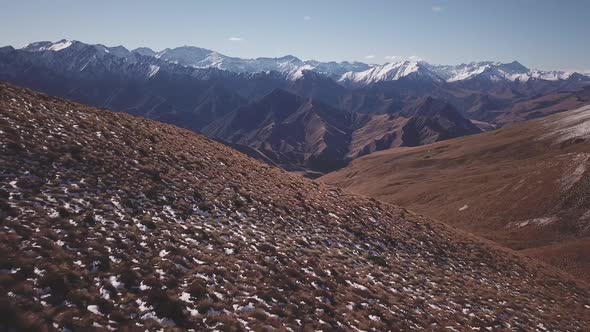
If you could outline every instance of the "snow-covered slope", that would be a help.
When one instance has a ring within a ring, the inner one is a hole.
[[[122,46],[109,47],[99,44],[90,45],[77,41],[72,41],[64,39],[54,43],[46,41],[32,43],[22,48],[22,50],[30,52],[60,52],[64,51],[75,52],[82,52],[88,50],[89,48],[93,48],[101,53],[111,54],[118,57],[127,57],[131,55],[131,52]]]
[[[569,78],[576,72],[570,71],[546,71],[535,69],[534,69],[529,72],[529,76],[532,78],[548,80],[564,80]],[[585,74],[587,75],[586,76],[590,77],[590,72]]]
[[[575,72],[567,71],[547,71],[536,69],[530,69],[515,61],[510,63],[492,62],[487,60],[482,62],[472,62],[467,64],[453,65],[427,65],[427,67],[448,82],[460,81],[470,79],[477,77],[482,77],[497,81],[503,80],[524,82],[531,79],[558,80],[567,79]]]
[[[22,48],[24,50],[33,52],[52,51],[59,51],[68,47],[70,47],[73,43],[70,41],[65,40],[61,40],[55,43],[47,41],[34,42]]]
[[[438,81],[442,81],[442,79],[436,74],[428,69],[423,63],[414,61],[399,61],[401,62],[388,63],[381,65],[376,65],[369,69],[361,72],[349,72],[344,74],[339,81],[346,84],[368,84],[381,81],[391,81],[398,80],[405,77],[409,77],[420,78]]]
[[[509,63],[487,61],[456,65],[432,65],[425,62],[404,61],[382,64],[368,64],[360,62],[323,62],[312,60],[304,61],[292,55],[275,58],[264,57],[253,59],[245,59],[227,56],[211,50],[190,46],[185,46],[174,48],[168,48],[159,52],[143,47],[130,51],[121,46],[115,47],[107,47],[103,45],[89,45],[77,41],[61,40],[57,42],[42,41],[29,44],[23,50],[31,52],[58,52],[74,49],[82,51],[88,47],[92,47],[103,53],[109,53],[118,57],[128,58],[135,54],[143,56],[152,57],[171,63],[194,68],[214,68],[239,73],[279,72],[289,79],[294,80],[300,79],[305,71],[313,71],[331,78],[345,85],[364,85],[382,81],[392,81],[407,77],[430,80],[453,82],[476,78],[480,78],[496,81],[516,81],[525,82],[531,79],[556,80],[568,79],[575,73],[570,71],[546,71],[528,68],[516,61]],[[585,77],[590,77],[590,72],[584,72]]]

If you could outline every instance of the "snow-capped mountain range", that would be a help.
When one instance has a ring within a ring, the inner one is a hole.
[[[547,71],[527,68],[518,62],[506,63],[487,61],[456,65],[434,65],[421,61],[401,61],[383,64],[368,64],[360,62],[322,62],[311,60],[304,61],[294,56],[290,55],[277,58],[267,58],[245,59],[227,56],[207,49],[191,46],[184,46],[157,52],[145,47],[129,50],[121,46],[111,48],[96,43],[95,49],[118,57],[132,59],[134,55],[152,57],[173,64],[194,68],[214,68],[231,72],[242,73],[279,72],[291,80],[300,79],[305,71],[311,71],[325,75],[346,86],[356,86],[385,81],[395,81],[404,78],[424,79],[439,82],[454,82],[480,78],[496,81],[526,82],[532,79],[551,80],[562,80],[569,79],[576,72],[560,71]],[[77,41],[61,40],[57,42],[46,41],[31,43],[21,49],[30,52],[62,52],[67,49],[76,48],[84,49],[90,45]],[[148,77],[157,74],[159,68],[151,64],[147,71]],[[577,74],[590,77],[590,72]]]

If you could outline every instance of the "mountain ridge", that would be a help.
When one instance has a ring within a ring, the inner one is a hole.
[[[312,70],[325,75],[345,85],[364,85],[382,81],[396,80],[411,74],[422,77],[426,76],[436,80],[443,80],[449,82],[459,81],[475,77],[484,76],[491,80],[526,81],[533,79],[556,80],[568,79],[572,74],[579,74],[588,77],[584,72],[579,73],[568,71],[546,71],[527,68],[518,62],[504,63],[489,61],[472,62],[467,64],[451,65],[434,65],[421,61],[409,61],[405,60],[381,65],[372,65],[359,62],[321,62],[313,60],[304,61],[292,55],[287,55],[273,58],[261,57],[250,59],[245,59],[227,56],[211,50],[193,46],[182,46],[174,48],[167,48],[158,52],[146,47],[140,47],[133,50],[128,50],[121,46],[110,48],[97,43],[96,47],[102,47],[109,51],[117,48],[119,56],[127,56],[134,53],[150,56],[177,64],[198,68],[207,68],[211,67],[236,72],[246,72],[253,73],[257,72],[276,71],[284,74],[294,80],[298,79],[302,70]],[[32,52],[47,51],[59,51],[80,42],[63,40],[53,43],[48,41],[31,43],[21,49]]]

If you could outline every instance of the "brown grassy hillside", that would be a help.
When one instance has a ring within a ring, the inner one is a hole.
[[[0,330],[128,330],[132,331],[179,330],[381,330],[494,328],[498,329],[579,330],[590,325],[590,303],[588,290],[552,268],[400,208],[328,187],[262,164],[224,146],[187,131],[131,116],[98,110],[5,85],[0,85]]]
[[[474,136],[413,148],[388,150],[359,159],[346,168],[323,177],[322,181],[388,202],[406,206],[457,227],[483,236],[515,249],[527,249],[526,253],[556,265],[583,279],[590,280],[590,241],[590,175],[587,171],[590,161],[590,106]],[[550,257],[541,253],[551,251]]]

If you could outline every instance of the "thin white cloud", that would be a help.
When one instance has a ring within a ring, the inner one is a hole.
[[[371,59],[375,58],[375,55],[366,55],[365,58],[367,59]]]
[[[312,20],[312,17],[307,15],[303,17],[303,20],[308,21]]]
[[[408,60],[413,61],[422,61],[423,59],[424,58],[414,55],[412,55],[408,57]]]
[[[431,8],[433,12],[439,12],[443,11],[443,7],[439,6],[432,6]]]
[[[243,41],[244,39],[240,37],[229,37],[229,39],[227,40],[231,41],[240,42],[238,41]]]

